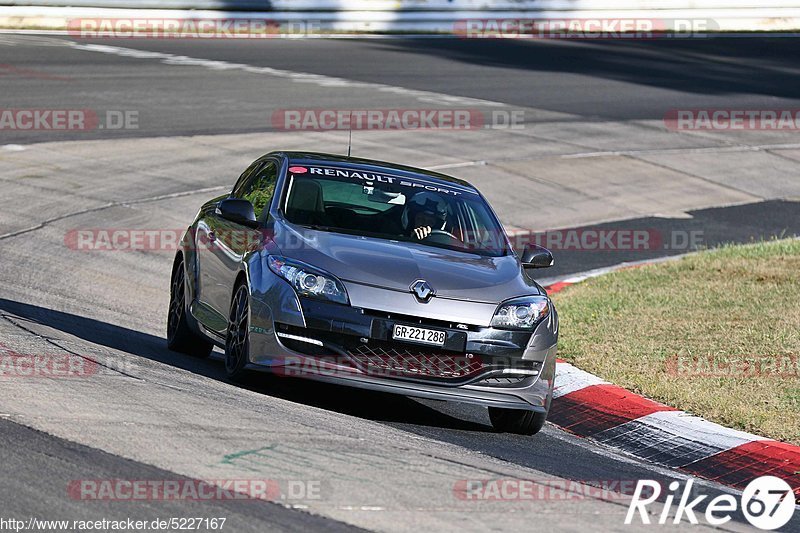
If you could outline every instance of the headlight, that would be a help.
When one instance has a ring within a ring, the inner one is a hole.
[[[526,329],[530,329],[542,319],[548,315],[550,311],[550,302],[548,298],[544,296],[531,296],[527,297],[519,298],[501,304],[495,313],[490,326],[503,328]]]
[[[300,296],[320,299],[348,305],[349,301],[345,288],[342,283],[332,275],[306,264],[279,256],[269,255],[268,260],[269,268],[276,274],[290,283]]]

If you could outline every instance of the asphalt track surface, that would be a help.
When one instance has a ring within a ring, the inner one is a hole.
[[[661,119],[669,109],[716,108],[799,108],[800,88],[797,83],[800,43],[797,39],[721,38],[626,42],[604,41],[561,42],[436,39],[325,40],[321,39],[256,41],[141,39],[72,39],[77,44],[113,46],[309,73],[499,102],[518,108],[533,108],[571,115],[563,120],[632,120]],[[393,101],[377,99],[373,102],[310,90],[294,91],[243,82],[234,71],[224,77],[211,77],[202,72],[178,72],[164,77],[162,69],[148,61],[76,52],[66,47],[27,47],[20,45],[6,51],[5,64],[18,65],[33,72],[7,72],[3,77],[4,98],[20,107],[46,107],[56,102],[65,108],[141,109],[139,130],[97,132],[86,137],[173,135],[261,131],[270,128],[269,113],[275,109],[301,107],[336,108],[389,103]],[[35,132],[17,137],[21,141],[37,142],[60,137]],[[36,78],[37,70],[57,78]]]
[[[355,531],[359,529],[324,518],[290,510],[275,503],[228,500],[204,502],[171,501],[119,502],[99,502],[87,509],[86,503],[76,499],[47,497],[55,488],[68,486],[78,472],[89,479],[166,479],[180,481],[190,480],[147,465],[128,460],[54,437],[6,420],[0,420],[0,442],[4,451],[3,474],[5,480],[15,479],[13,483],[4,483],[0,493],[4,518],[15,517],[26,520],[30,517],[46,519],[69,519],[95,521],[153,520],[189,516],[226,517],[228,527],[235,531],[263,531],[266,524],[273,531],[306,531],[310,530]]]
[[[270,132],[270,112],[286,107],[398,107],[418,105],[419,95],[407,92],[329,89],[329,77],[481,100],[476,107],[497,103],[526,109],[526,119],[582,126],[598,122],[660,121],[668,109],[700,107],[798,107],[798,41],[786,39],[691,40],[660,43],[510,43],[420,39],[251,42],[140,40],[79,42],[81,46],[92,44],[322,75],[322,81],[299,85],[254,81],[232,68],[224,76],[203,67],[171,67],[158,60],[75,48],[64,37],[1,36],[0,63],[11,66],[0,79],[5,108],[49,108],[136,109],[141,128],[110,132],[3,132],[1,145],[18,145],[38,158],[20,175],[3,174],[3,179],[20,199],[1,220],[2,276],[0,342],[18,352],[65,351],[110,362],[99,383],[9,382],[0,393],[0,435],[6,459],[1,461],[3,516],[86,519],[108,517],[227,516],[233,531],[347,529],[353,524],[380,530],[422,528],[501,529],[538,521],[557,530],[623,529],[624,505],[552,502],[516,507],[459,507],[448,490],[456,478],[453,465],[467,469],[461,476],[561,478],[583,481],[653,479],[668,481],[683,477],[592,444],[548,425],[535,439],[493,433],[484,410],[468,406],[430,402],[254,374],[241,386],[226,381],[219,354],[205,362],[167,352],[161,333],[171,255],[157,252],[113,256],[65,252],[62,237],[76,215],[83,227],[184,226],[205,196],[195,189],[227,185],[239,171],[164,186],[170,159],[137,161],[136,154],[125,153],[124,164],[105,166],[93,141],[133,142],[165,137]],[[338,488],[327,504],[292,509],[265,502],[86,502],[69,498],[64,487],[73,479],[169,479],[215,475],[316,476]],[[596,229],[649,228],[663,233],[702,230],[704,246],[800,233],[800,211],[791,185],[786,193],[686,210],[689,216],[628,216],[618,220],[600,214],[574,226]],[[650,251],[562,251],[548,277],[686,251],[662,246]],[[230,453],[259,447],[256,442],[287,443],[281,455],[231,470]],[[331,466],[336,455],[350,457],[359,475],[348,478]],[[712,496],[728,489],[704,482],[703,491]],[[221,471],[210,467],[209,457],[225,457]],[[437,494],[424,506],[411,493]],[[142,201],[138,208],[124,205],[126,193]],[[102,145],[104,150],[128,150],[133,144]],[[44,197],[57,192],[55,199],[40,204],[32,194]],[[21,148],[3,151],[2,163]],[[41,174],[52,177],[53,183],[35,182]],[[800,529],[799,516],[785,530]],[[384,503],[393,498],[400,502],[395,510]],[[115,183],[124,166],[126,183]],[[242,148],[238,161],[252,153]]]

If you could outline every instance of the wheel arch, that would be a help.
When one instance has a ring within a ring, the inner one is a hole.
[[[241,284],[248,284],[248,292],[251,292],[250,287],[249,281],[249,277],[247,273],[243,268],[237,274],[233,284],[233,295]]]
[[[171,271],[173,274],[176,268],[179,263],[184,261],[184,256],[183,251],[179,249],[176,252],[173,260],[172,271]]]

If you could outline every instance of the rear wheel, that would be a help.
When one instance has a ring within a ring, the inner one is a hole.
[[[497,431],[526,435],[533,435],[539,432],[543,426],[547,417],[547,413],[525,410],[519,410],[490,407],[488,409],[490,418],[492,425]]]
[[[213,349],[213,344],[198,336],[189,326],[186,307],[185,294],[185,272],[183,260],[179,259],[175,264],[171,278],[170,295],[170,301],[167,320],[167,346],[171,350],[203,358],[208,357]]]
[[[241,378],[245,372],[245,368],[249,360],[249,294],[246,284],[240,283],[235,290],[231,305],[225,348],[225,367],[228,377],[235,380]]]

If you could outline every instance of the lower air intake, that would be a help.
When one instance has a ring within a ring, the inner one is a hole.
[[[484,365],[480,357],[467,354],[458,354],[436,351],[422,347],[416,347],[383,343],[359,344],[347,350],[348,354],[361,369],[371,375],[400,377],[419,377],[460,380],[484,370]]]

